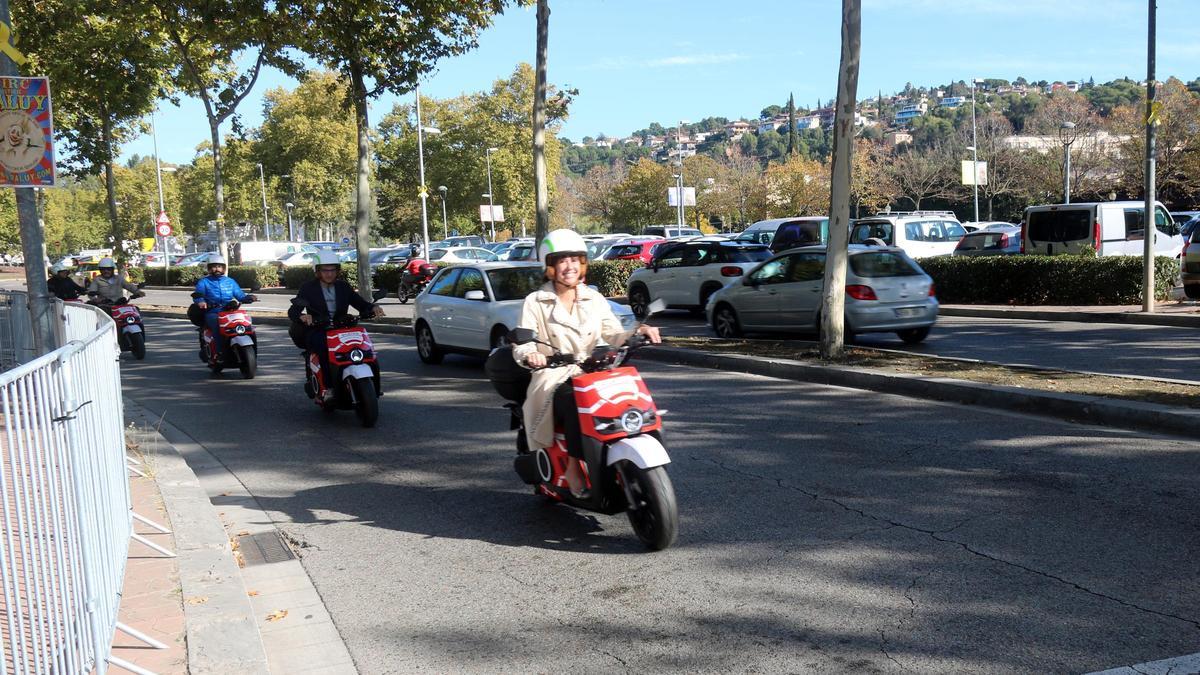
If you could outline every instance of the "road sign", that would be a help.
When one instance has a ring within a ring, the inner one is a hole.
[[[0,142],[0,184],[16,187],[56,187],[52,109],[48,77],[0,77],[0,133],[4,134]]]
[[[978,173],[979,185],[988,185],[987,161],[977,161],[978,166],[977,169],[973,165],[977,163],[970,160],[961,160],[961,183],[964,185],[973,185],[976,172]]]
[[[696,206],[696,195],[694,187],[685,187],[683,190],[684,206]],[[678,206],[679,202],[678,197],[679,188],[676,187],[668,189],[668,206]]]
[[[156,232],[158,236],[163,237],[167,237],[171,235],[172,231],[171,226],[169,222],[163,223],[159,222],[156,226]]]
[[[495,205],[490,207],[494,213],[489,213],[489,205],[483,205],[479,206],[481,222],[505,222],[504,209],[503,205]]]
[[[341,239],[341,243],[345,244],[349,244],[351,240],[350,239],[349,237],[344,237]]]

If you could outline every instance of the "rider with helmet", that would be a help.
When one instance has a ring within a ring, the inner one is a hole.
[[[305,359],[307,363],[307,353],[315,352],[320,360],[323,371],[328,372],[329,365],[324,330],[338,320],[348,316],[348,310],[352,305],[361,316],[379,317],[384,315],[383,309],[360,296],[349,283],[339,277],[342,262],[335,252],[323,250],[318,255],[314,268],[317,278],[302,284],[287,314],[294,324],[289,332],[294,342],[306,350]]]
[[[136,298],[144,295],[135,284],[130,283],[123,274],[117,275],[114,261],[110,256],[99,260],[98,267],[100,274],[91,281],[86,292],[96,304],[114,304],[126,296],[126,290],[131,298]]]
[[[219,314],[222,308],[234,300],[241,302],[254,302],[256,297],[245,293],[237,282],[226,275],[226,262],[223,256],[217,254],[209,257],[207,261],[208,275],[197,281],[192,297],[196,300],[193,309],[189,308],[189,316],[198,327],[206,324],[214,337],[218,356],[224,350],[227,341],[219,329]],[[203,324],[199,320],[199,312],[203,312]],[[201,347],[203,351],[203,335],[200,336]]]
[[[590,356],[602,337],[609,345],[618,346],[628,337],[604,296],[586,285],[587,244],[577,233],[564,229],[551,231],[539,246],[539,257],[544,261],[546,284],[526,297],[518,327],[535,330],[539,340],[552,346],[532,342],[514,346],[513,357],[518,363],[534,369],[523,409],[529,448],[543,448],[553,446],[555,422],[563,429],[569,456],[584,460],[579,423],[571,379],[583,372],[576,366],[538,370],[545,366],[555,349],[564,354],[574,354],[580,360]],[[565,476],[573,494],[583,496],[584,479],[579,462],[570,462]],[[655,343],[662,342],[657,329],[643,324],[637,331]]]
[[[57,263],[51,269],[52,275],[47,281],[48,290],[53,296],[63,300],[77,300],[81,294],[86,293],[86,288],[78,284],[70,275],[71,267],[63,263]]]

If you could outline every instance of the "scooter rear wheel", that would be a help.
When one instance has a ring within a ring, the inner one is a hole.
[[[635,501],[629,505],[628,516],[638,538],[651,550],[662,550],[668,548],[677,538],[678,516],[677,504],[673,487],[664,467],[660,466],[643,470],[630,462],[623,462],[621,473]]]
[[[405,304],[409,301],[410,297],[408,290],[403,283],[399,287],[397,291],[397,298],[401,304]]]

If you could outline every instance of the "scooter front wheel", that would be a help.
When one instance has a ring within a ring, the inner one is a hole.
[[[146,353],[145,338],[144,333],[132,333],[128,334],[127,338],[129,342],[130,349],[136,360],[144,360]]]
[[[638,538],[651,550],[662,550],[668,548],[677,538],[678,514],[676,498],[671,481],[663,465],[643,470],[630,462],[622,462],[621,475],[626,482],[634,501],[629,505],[628,516]]]
[[[374,426],[378,419],[378,400],[373,382],[368,379],[353,378],[350,382],[354,399],[356,413],[363,427],[369,428]]]
[[[256,372],[256,352],[252,346],[238,345],[239,369],[244,379],[254,379]]]

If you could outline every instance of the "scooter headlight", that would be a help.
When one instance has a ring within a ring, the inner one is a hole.
[[[655,410],[640,410],[632,408],[625,411],[621,416],[614,418],[593,417],[595,430],[603,434],[610,434],[622,432],[631,435],[638,433],[646,426],[654,423],[656,415]]]
[[[239,325],[235,327],[235,333],[238,335],[244,335],[246,332],[246,325]]]
[[[621,415],[620,420],[620,424],[623,430],[631,434],[639,432],[645,424],[644,417],[640,410],[630,409]]]
[[[355,349],[350,352],[349,357],[352,363],[360,363],[364,360],[365,356],[362,350],[358,349]]]

